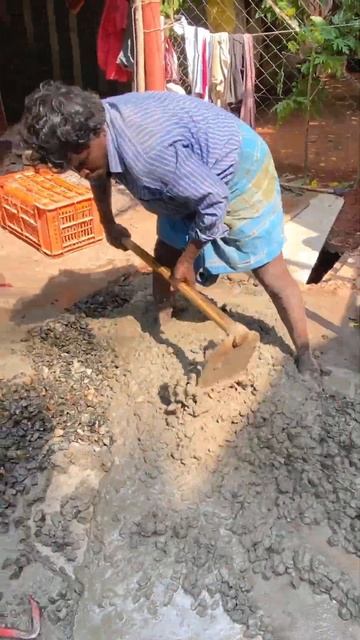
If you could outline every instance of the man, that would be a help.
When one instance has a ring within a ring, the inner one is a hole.
[[[301,374],[315,371],[316,367],[310,351],[305,312],[299,288],[290,275],[282,256],[283,236],[283,216],[279,183],[269,149],[263,140],[248,126],[229,112],[195,98],[169,93],[135,93],[101,100],[94,94],[56,82],[49,81],[44,83],[26,99],[22,124],[24,140],[43,160],[59,168],[71,168],[90,181],[108,242],[124,250],[122,242],[129,232],[115,221],[111,207],[111,177],[124,185],[145,208],[158,214],[158,236],[154,256],[173,270],[173,284],[175,288],[179,282],[195,283],[196,273],[207,281],[223,273],[251,271],[269,294],[287,328],[296,350],[296,363]],[[170,305],[170,287],[154,276],[154,297],[160,309],[168,310]]]

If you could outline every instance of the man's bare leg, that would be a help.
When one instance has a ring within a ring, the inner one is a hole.
[[[311,354],[304,304],[299,287],[290,274],[282,254],[269,263],[253,271],[254,276],[262,285],[272,300],[278,312],[280,317],[288,331],[296,350],[296,363],[300,373],[316,372],[319,369]]]
[[[170,284],[161,276],[153,272],[153,297],[158,310],[160,326],[163,327],[171,318],[173,309],[172,304],[173,295]],[[155,245],[154,254],[155,259],[162,265],[169,267],[172,270],[175,266],[182,252],[182,251],[170,246],[158,238]]]

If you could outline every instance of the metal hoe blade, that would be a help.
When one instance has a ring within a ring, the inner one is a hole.
[[[229,336],[208,355],[203,369],[198,381],[199,387],[209,387],[221,382],[233,380],[242,372],[246,369],[259,341],[259,335],[253,330],[239,336]]]

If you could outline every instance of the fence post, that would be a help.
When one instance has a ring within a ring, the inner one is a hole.
[[[77,15],[71,11],[69,14],[69,28],[73,62],[73,67],[74,83],[82,88],[82,75],[81,60],[81,56],[78,33]]]
[[[135,89],[137,92],[141,92],[145,91],[145,74],[144,51],[144,32],[143,23],[142,4],[142,0],[135,0],[134,8],[130,7],[130,10],[134,10],[135,41],[136,42],[135,65]]]
[[[0,135],[2,135],[6,130],[8,125],[5,111],[2,99],[1,92],[0,93]]]
[[[151,91],[163,91],[165,88],[165,79],[164,58],[163,43],[161,27],[161,14],[160,12],[161,4],[159,0],[143,0],[142,7],[143,18],[144,38],[145,74],[146,90]]]

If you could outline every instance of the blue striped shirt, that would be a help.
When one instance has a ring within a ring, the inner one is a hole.
[[[241,138],[240,121],[232,114],[200,99],[168,92],[149,92],[145,93],[133,93],[106,99],[103,103],[106,113],[107,145],[109,168],[115,179],[122,183],[143,206],[158,215],[191,216],[190,238],[206,242],[226,235],[229,229],[224,223],[229,197],[229,184],[237,168]]]

